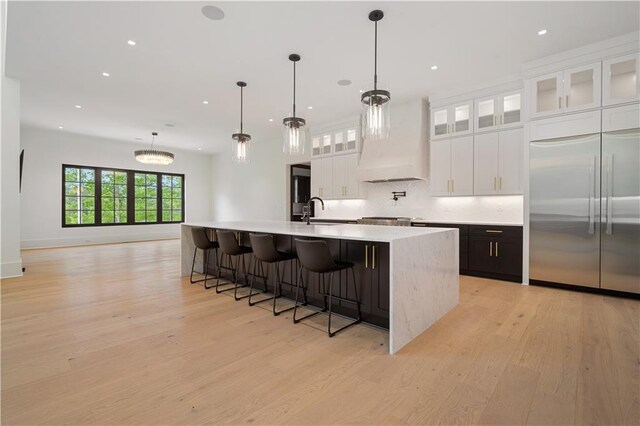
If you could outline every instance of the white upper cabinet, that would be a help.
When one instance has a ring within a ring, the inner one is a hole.
[[[473,191],[474,195],[499,195],[522,194],[523,150],[524,136],[522,128],[517,128],[476,135],[474,139],[474,170]]]
[[[570,112],[593,108],[601,106],[601,64],[597,63],[564,71],[564,102],[563,104],[564,112]]]
[[[549,74],[531,79],[531,117],[539,117],[562,113],[573,112],[601,106],[601,62]]]
[[[477,99],[474,106],[475,116],[475,133],[496,130],[500,128],[505,128],[514,127],[522,125],[522,91],[515,91],[499,95]]]
[[[353,125],[319,133],[312,137],[312,149],[311,153],[312,157],[325,156],[335,154],[343,154],[359,152],[360,143],[359,142],[359,135],[355,122]]]
[[[473,194],[473,136],[466,136],[439,140],[431,142],[430,192],[432,196],[461,196]]]
[[[468,101],[458,104],[445,106],[432,109],[431,116],[431,140],[468,134],[473,132],[473,101]]]
[[[640,80],[637,78],[640,73],[640,53],[635,53],[603,61],[603,86],[602,90],[603,94],[603,106],[613,105],[640,100]]]
[[[317,196],[323,198],[329,199],[333,198],[333,157],[327,157],[323,158],[311,159],[311,196]]]

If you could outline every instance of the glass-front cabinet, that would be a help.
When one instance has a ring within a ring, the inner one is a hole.
[[[342,154],[359,152],[358,133],[357,126],[353,125],[348,127],[319,133],[312,137],[312,157],[324,156],[334,154]]]
[[[640,100],[640,80],[637,78],[640,73],[640,52],[610,59],[603,61],[603,105],[606,106],[635,101]]]
[[[538,117],[562,113],[572,112],[599,107],[601,103],[601,62],[574,68],[537,77],[531,80],[532,95],[531,100],[531,117]]]
[[[477,133],[505,128],[520,126],[522,122],[522,110],[521,106],[522,96],[522,91],[515,91],[507,93],[489,97],[477,99],[475,102],[475,132]]]
[[[431,124],[431,139],[436,139],[461,135],[468,134],[473,131],[473,124],[472,120],[473,114],[473,101],[468,101],[458,104],[445,106],[432,109]]]

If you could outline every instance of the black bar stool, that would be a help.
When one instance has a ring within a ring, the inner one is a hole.
[[[237,296],[238,282],[238,270],[241,261],[245,279],[245,285],[248,283],[247,270],[244,257],[245,254],[253,253],[251,247],[240,246],[233,231],[219,230],[218,229],[217,234],[218,243],[223,255],[226,255],[228,260],[230,267],[224,269],[230,269],[233,271],[234,283],[234,299],[237,301],[249,296],[247,295],[239,297]],[[231,290],[231,288],[220,290],[218,289],[220,280],[219,276],[216,285],[216,292],[220,293],[224,291]],[[236,263],[235,268],[233,265],[233,258],[240,256]]]
[[[283,283],[280,272],[279,263],[296,259],[295,255],[291,253],[281,252],[277,250],[273,236],[268,234],[257,234],[251,233],[250,238],[251,244],[256,261],[254,262],[253,273],[251,282],[248,302],[250,306],[270,300],[273,300],[273,314],[276,316],[283,312],[294,309],[294,306],[280,310],[276,310],[276,299],[282,296],[282,285],[284,284],[293,287],[298,287],[294,284]],[[253,290],[257,266],[259,262],[262,275],[264,288],[263,292],[267,292],[267,286],[269,274],[269,270],[272,264],[275,270],[276,280],[273,286],[273,296],[252,303]],[[263,263],[267,263],[267,270],[265,275],[263,268]],[[306,293],[305,295],[305,303],[306,301]]]
[[[209,278],[208,269],[209,253],[210,249],[214,251],[214,257],[218,266],[218,279],[220,275],[220,262],[218,262],[217,253],[219,246],[218,241],[211,241],[208,236],[205,228],[201,227],[192,227],[191,230],[193,239],[195,246],[191,272],[190,279],[191,284],[202,282],[204,282],[204,288],[207,289],[213,288],[215,286],[207,286],[207,281]],[[203,250],[203,270],[202,275],[204,275],[204,279],[194,280],[193,278],[195,266],[195,262],[198,249]]]
[[[332,257],[326,242],[322,240],[307,240],[295,239],[297,255],[301,265],[299,272],[299,279],[296,294],[293,317],[293,322],[296,323],[304,319],[328,310],[329,314],[327,331],[329,337],[333,337],[337,333],[351,326],[361,322],[361,312],[353,263],[336,261]],[[298,306],[298,295],[301,286],[304,290],[302,272],[303,268],[311,272],[321,274],[322,283],[323,307],[322,311],[309,314],[301,318],[296,318],[296,313]],[[332,332],[331,330],[332,308],[333,298],[343,301],[355,304],[357,308],[357,319],[350,323]],[[354,288],[355,300],[354,300],[333,295],[333,284],[334,272],[351,269]],[[328,293],[326,289],[324,277],[326,273],[330,274]]]

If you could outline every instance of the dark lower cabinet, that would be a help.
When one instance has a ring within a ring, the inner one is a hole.
[[[359,292],[363,321],[383,327],[388,328],[389,324],[390,258],[389,244],[376,242],[341,240],[341,260],[354,263],[354,270],[357,288]],[[342,288],[346,297],[354,299],[351,271],[341,271]],[[353,310],[352,304],[345,303],[341,305],[346,309]]]
[[[469,267],[468,274],[517,282],[522,282],[522,263],[523,259],[522,248],[522,228],[518,226],[489,226],[471,225],[469,231]]]

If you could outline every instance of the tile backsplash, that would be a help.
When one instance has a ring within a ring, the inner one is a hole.
[[[357,200],[325,200],[325,211],[316,208],[316,217],[323,218],[342,218],[349,219],[367,216],[404,216],[412,218],[436,221],[472,221],[492,223],[523,224],[523,196],[480,196],[458,197],[432,197],[429,193],[428,183],[424,181],[398,182],[367,184],[367,199]],[[392,191],[406,191],[406,197],[399,198],[397,202],[392,199]]]

